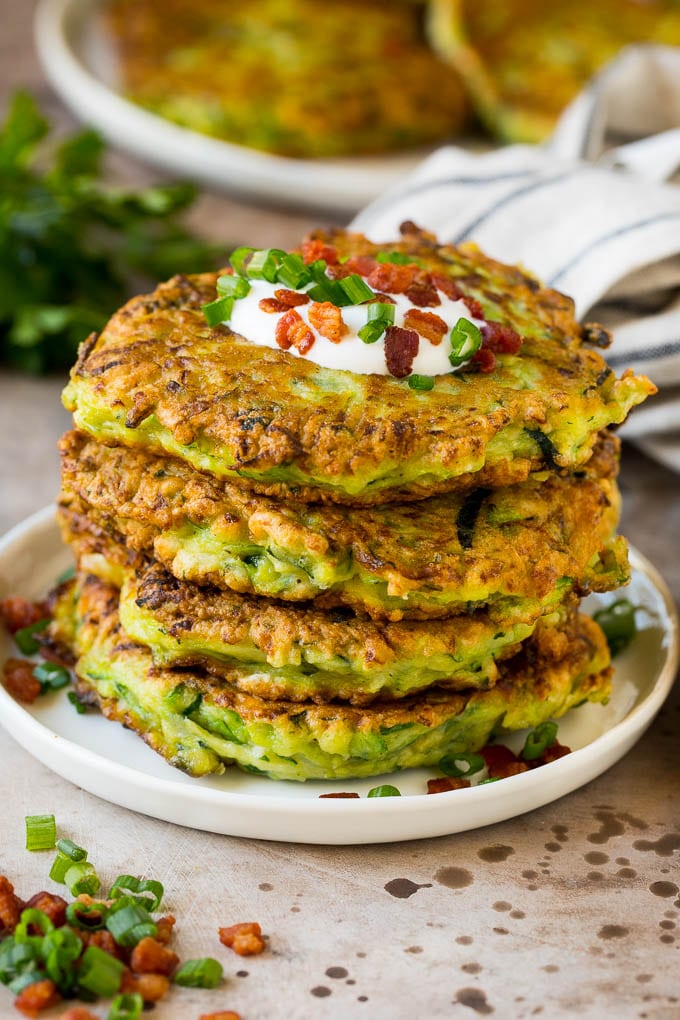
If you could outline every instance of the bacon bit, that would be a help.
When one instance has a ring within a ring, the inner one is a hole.
[[[59,1020],[100,1020],[95,1014],[91,1013],[87,1007],[77,1006],[72,1006],[64,1013],[60,1015]]]
[[[486,347],[481,347],[472,357],[470,363],[474,365],[481,373],[491,373],[495,368],[497,363],[495,355],[492,350]]]
[[[286,312],[289,306],[279,300],[270,297],[261,299],[258,304],[259,307],[263,312],[272,314]]]
[[[496,321],[487,321],[481,328],[482,337],[484,346],[497,353],[509,353],[514,354],[518,353],[522,345],[523,341],[522,337],[512,328]]]
[[[404,317],[404,325],[408,328],[416,330],[419,334],[427,339],[432,345],[437,346],[441,344],[444,335],[448,328],[446,322],[439,316],[433,313],[425,312],[418,309],[409,309]]]
[[[320,259],[324,259],[328,265],[334,265],[338,263],[338,254],[336,248],[316,239],[308,239],[303,242],[301,248],[302,256],[306,264],[310,264],[315,261]]]
[[[406,297],[415,305],[421,307],[435,307],[441,305],[441,300],[433,283],[430,274],[420,269],[413,282],[406,290]]]
[[[440,273],[431,273],[430,277],[436,288],[440,290],[448,297],[452,300],[458,300],[462,298],[463,293],[453,279]]]
[[[125,957],[123,952],[109,931],[105,930],[99,930],[92,932],[86,931],[78,932],[87,946],[93,945],[112,956],[123,961]]]
[[[309,351],[315,342],[315,336],[301,317],[294,309],[290,309],[281,317],[276,326],[275,339],[281,349],[288,351],[292,345],[303,355]]]
[[[120,991],[124,994],[140,994],[145,1003],[158,1001],[166,995],[170,987],[170,982],[168,977],[162,974],[152,973],[143,973],[135,976],[126,968],[122,975]]]
[[[355,273],[363,277],[368,277],[378,264],[375,259],[370,256],[359,255],[351,257],[346,262],[328,267],[328,275],[333,279],[341,279],[346,277]]]
[[[24,903],[14,892],[14,887],[4,875],[0,875],[0,935],[3,936],[13,932],[20,919],[21,912],[24,908]]]
[[[396,305],[396,300],[391,296],[385,293],[378,291],[376,291],[373,298],[366,302],[366,304],[379,303],[387,303]]]
[[[540,757],[528,762],[529,768],[535,768],[549,763],[571,753],[571,748],[556,741],[553,744],[546,748]]]
[[[17,596],[10,596],[0,601],[0,618],[9,632],[13,635],[18,630],[36,623],[48,615],[44,605],[34,603]]]
[[[505,778],[528,770],[528,764],[521,761],[508,747],[500,745],[487,745],[481,749],[480,753],[485,761],[490,777],[495,778]]]
[[[427,780],[427,794],[434,794],[446,792],[458,789],[467,788],[471,786],[470,781],[462,778],[454,777],[442,777],[438,778]]]
[[[160,918],[155,922],[157,927],[156,940],[162,944],[167,944],[170,940],[176,920],[173,915],[167,915]]]
[[[208,1014],[202,1014],[199,1018],[199,1020],[241,1020],[241,1015],[231,1010],[227,1010],[225,1011],[220,1011]]]
[[[228,927],[222,927],[218,929],[220,942],[231,949],[240,956],[258,955],[266,948],[259,923],[253,922],[249,923],[241,923]]]
[[[413,362],[419,350],[419,336],[414,330],[389,325],[385,331],[385,337],[384,346],[386,362],[389,373],[396,378],[404,378],[411,373]]]
[[[468,296],[463,296],[462,299],[472,316],[478,319],[485,319],[483,308],[479,301],[472,297]]]
[[[308,316],[310,324],[316,328],[320,334],[336,345],[349,330],[342,317],[342,310],[330,302],[313,302],[309,309]]]
[[[410,287],[419,272],[419,267],[415,265],[403,265],[391,263],[378,263],[368,276],[368,282],[373,289],[393,293],[403,293]]]
[[[274,293],[274,298],[281,303],[287,308],[299,306],[309,303],[310,299],[307,294],[287,289],[277,289]]]
[[[35,1020],[41,1011],[55,1005],[61,1001],[61,996],[57,990],[55,983],[49,979],[45,979],[33,983],[25,987],[14,1001],[14,1006],[27,1017]]]
[[[157,973],[169,976],[176,967],[179,961],[178,955],[164,946],[154,938],[148,936],[141,939],[134,948],[131,955],[130,964],[133,971],[139,973]]]
[[[33,674],[34,664],[25,659],[9,658],[4,665],[4,685],[8,692],[16,699],[25,703],[33,703],[42,691],[40,683]]]
[[[359,799],[359,794],[355,792],[338,792],[336,793],[330,793],[319,795],[319,799]]]
[[[32,896],[26,903],[25,909],[34,908],[44,912],[56,928],[65,925],[67,903],[61,896],[45,891],[40,891]],[[31,934],[37,934],[37,929],[36,930]],[[33,926],[28,926],[30,931]]]

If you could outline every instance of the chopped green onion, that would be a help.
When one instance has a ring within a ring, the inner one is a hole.
[[[593,618],[603,630],[613,657],[627,647],[632,640],[636,632],[636,626],[635,615],[636,609],[628,599],[620,599],[593,614]]]
[[[45,618],[18,630],[13,635],[13,640],[24,655],[32,655],[38,652],[40,645],[35,639],[34,635],[45,630],[50,622],[49,618]]]
[[[79,959],[83,949],[83,942],[70,927],[64,926],[45,935],[40,946],[40,954],[44,962],[47,975],[58,987],[62,991],[71,990],[74,984],[73,964]]]
[[[234,297],[221,297],[212,302],[202,305],[202,310],[204,314],[206,321],[209,326],[215,326],[230,319],[233,309],[234,301]]]
[[[35,678],[41,682],[41,692],[44,694],[51,690],[57,690],[69,684],[71,680],[70,672],[62,666],[53,663],[43,662],[36,666],[33,671]]]
[[[500,781],[501,777],[497,776],[492,777],[488,777],[483,779],[479,781],[476,785],[485,785],[496,782]]]
[[[74,564],[66,569],[57,577],[56,584],[60,585],[75,578],[76,574],[76,569]]]
[[[72,867],[73,862],[67,857],[59,853],[55,858],[49,873],[49,877],[54,881],[61,884],[65,884],[65,877],[68,870]]]
[[[394,324],[395,318],[395,305],[391,303],[378,302],[374,302],[367,306],[367,314],[368,322],[379,320],[387,323],[390,325]]]
[[[252,254],[248,263],[245,269],[246,276],[252,279],[264,279],[271,283],[275,283],[277,278],[277,271],[280,263],[285,258],[287,253],[279,249],[271,249],[255,250]]]
[[[145,880],[129,875],[119,875],[111,887],[109,897],[114,900],[119,899],[123,896],[127,896],[134,902],[143,907],[151,913],[159,909],[164,893],[164,888],[161,882],[150,879]],[[142,895],[148,892],[152,895]]]
[[[28,934],[28,930],[29,926],[35,926],[39,928],[43,936],[54,930],[54,925],[50,918],[41,910],[34,908],[28,908],[21,911],[20,920],[15,929],[14,934],[15,942],[19,943],[28,942],[36,937]]]
[[[383,797],[397,797],[401,796],[400,791],[394,785],[384,784],[371,789],[367,794],[368,798]]]
[[[366,301],[370,300],[375,296],[375,292],[370,288],[358,274],[352,274],[339,281],[340,286],[348,298],[351,304],[361,304]]]
[[[56,842],[56,824],[54,815],[25,816],[26,838],[26,849],[32,851],[54,849]]]
[[[243,246],[236,249],[231,255],[229,261],[231,266],[239,276],[244,277],[247,271],[246,265],[246,261],[255,250],[250,247]]]
[[[240,299],[246,297],[252,288],[248,280],[238,276],[224,275],[217,278],[217,292],[220,298],[229,297]]]
[[[66,907],[66,920],[72,927],[91,931],[100,930],[106,927],[106,922],[111,909],[103,902],[87,903],[75,900]]]
[[[95,945],[89,945],[83,953],[77,977],[79,986],[103,998],[109,998],[115,995],[119,990],[124,969],[124,964],[115,957],[105,952]]]
[[[56,844],[58,852],[66,857],[75,863],[87,860],[88,854],[87,850],[79,846],[69,839],[59,839]]]
[[[309,268],[304,262],[301,256],[294,254],[287,254],[277,269],[277,281],[294,290],[297,290],[307,285],[312,280],[312,274]]]
[[[72,895],[75,896],[85,893],[92,896],[99,890],[101,883],[93,865],[89,862],[86,861],[73,864],[66,872],[64,878],[64,882]]]
[[[376,319],[368,323],[357,331],[357,335],[364,343],[369,344],[377,342],[382,336],[389,325],[385,320]]]
[[[77,695],[74,691],[70,691],[66,694],[69,701],[74,707],[78,714],[85,714],[86,710],[85,705],[81,703]]]
[[[453,366],[458,366],[469,360],[481,346],[482,340],[482,334],[478,327],[467,319],[460,317],[450,333],[451,349],[449,360]]]
[[[223,970],[222,965],[216,960],[210,957],[186,961],[176,973],[173,980],[177,985],[189,987],[215,988],[221,981]]]
[[[403,265],[413,264],[416,260],[411,256],[407,254],[399,252],[379,252],[376,256],[376,260],[381,263],[389,263]]]
[[[44,975],[43,971],[34,968],[30,968],[22,972],[13,979],[8,982],[7,986],[14,995],[18,995],[24,988],[28,986],[44,979]]]
[[[37,947],[35,943],[29,942],[22,942],[16,943],[14,937],[10,935],[0,943],[0,982],[6,985],[28,969],[33,970],[33,965],[36,961]]]
[[[348,297],[340,282],[332,280],[324,275],[323,279],[318,280],[307,292],[309,296],[313,301],[320,302],[330,302],[338,307],[345,307],[352,303]]]
[[[439,762],[438,766],[445,775],[456,778],[467,777],[481,771],[485,766],[485,761],[481,754],[473,753],[454,753],[456,752],[444,756]]]
[[[135,946],[141,939],[147,936],[154,937],[157,933],[157,928],[148,911],[143,907],[131,901],[129,897],[123,897],[119,902],[121,908],[112,910],[106,921],[106,927],[119,945],[128,948]]]
[[[557,734],[558,728],[557,724],[551,721],[547,721],[542,723],[531,732],[527,737],[521,755],[526,760],[534,760],[540,757],[546,749],[554,744]]]
[[[112,1001],[107,1020],[137,1020],[141,1015],[143,1009],[144,1003],[142,996],[137,992],[119,995]]]
[[[415,374],[411,374],[407,379],[408,387],[414,390],[427,391],[434,389],[434,378],[430,376]]]

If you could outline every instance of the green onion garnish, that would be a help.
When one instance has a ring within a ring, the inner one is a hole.
[[[87,708],[79,700],[77,695],[74,691],[70,691],[66,694],[69,701],[74,707],[78,714],[85,714]]]
[[[218,277],[216,286],[219,297],[232,297],[238,299],[246,297],[251,290],[251,286],[247,279],[238,276],[226,275]]]
[[[54,815],[25,816],[26,838],[26,849],[32,851],[54,849],[56,842],[56,824]]]
[[[56,844],[58,852],[68,858],[71,862],[75,863],[87,860],[88,852],[86,850],[69,839],[59,839]]]
[[[32,967],[18,974],[13,980],[8,982],[7,986],[12,993],[17,995],[26,987],[44,979],[44,971]]]
[[[243,246],[236,249],[230,256],[229,262],[235,273],[243,277],[246,275],[246,268],[245,263],[249,256],[256,251],[250,247]]]
[[[58,853],[55,858],[49,873],[50,879],[60,884],[65,884],[65,877],[68,870],[72,867],[73,863],[68,857]]]
[[[157,927],[146,909],[133,901],[128,897],[124,897],[119,900],[120,907],[114,907],[106,921],[106,927],[119,945],[129,948],[134,946],[143,938],[149,936],[154,937],[157,933]]]
[[[382,336],[389,325],[385,320],[376,319],[368,323],[357,331],[357,335],[364,343],[369,344],[377,342]]]
[[[496,782],[500,781],[501,777],[497,776],[492,777],[488,777],[483,779],[479,781],[476,785],[485,785]]]
[[[603,630],[613,657],[625,649],[634,637],[637,629],[635,618],[636,607],[632,605],[628,599],[620,599],[593,614],[593,618]]]
[[[35,926],[39,928],[43,936],[55,930],[54,925],[50,918],[41,910],[34,908],[28,908],[21,911],[20,920],[14,931],[14,939],[16,943],[32,943],[30,942],[38,936],[29,935],[28,930],[29,926]]]
[[[150,879],[143,880],[131,875],[119,875],[112,886],[109,894],[110,898],[116,900],[126,895],[130,899],[150,912],[158,910],[164,894],[164,888],[161,882]],[[151,895],[143,895],[147,892]]]
[[[71,679],[69,671],[63,667],[54,663],[44,662],[36,666],[33,671],[33,675],[41,684],[41,691],[44,694],[51,690],[57,690],[69,684]]]
[[[35,943],[27,942],[17,943],[12,935],[5,937],[0,944],[0,982],[6,985],[27,970],[33,971],[37,953]]]
[[[366,301],[370,300],[375,296],[375,292],[370,288],[358,274],[352,274],[339,281],[340,286],[345,293],[351,304],[361,304]]]
[[[368,322],[379,320],[385,322],[390,325],[393,325],[395,320],[395,305],[391,303],[374,302],[367,306],[367,314]]]
[[[478,327],[467,319],[461,317],[452,329],[450,334],[451,350],[449,361],[454,366],[458,366],[469,360],[481,346],[482,340],[482,334]]]
[[[60,585],[75,578],[76,574],[76,569],[74,565],[67,567],[57,578],[56,584]]]
[[[309,267],[305,263],[301,256],[294,254],[288,254],[282,260],[277,270],[277,281],[290,289],[297,290],[307,285],[312,279],[312,274]]]
[[[83,953],[77,975],[78,985],[100,997],[109,998],[115,995],[119,990],[124,969],[124,964],[115,957],[105,952],[95,945],[89,945]]]
[[[16,631],[13,635],[13,640],[24,655],[32,655],[38,652],[40,645],[35,639],[34,635],[45,630],[50,622],[47,617]]]
[[[394,785],[384,784],[371,789],[367,795],[368,798],[383,797],[397,797],[401,796],[400,791]]]
[[[245,274],[252,279],[264,279],[271,283],[275,283],[277,278],[277,270],[281,262],[286,256],[286,252],[279,249],[271,249],[255,250],[252,254],[247,266],[245,268]]]
[[[481,771],[485,766],[485,761],[481,754],[473,753],[456,753],[454,752],[443,757],[438,764],[439,769],[446,775],[454,778],[467,777]]]
[[[64,878],[64,882],[72,895],[75,896],[85,893],[92,896],[100,889],[101,883],[93,865],[90,862],[85,861],[77,863],[72,863],[70,867],[66,872]]]
[[[144,1003],[142,996],[138,993],[129,993],[127,994],[119,995],[112,1001],[108,1015],[107,1020],[137,1020],[141,1015],[143,1009]]]
[[[339,282],[324,276],[323,279],[318,280],[314,285],[307,290],[308,295],[313,301],[320,302],[330,302],[338,307],[344,307],[353,304]]]
[[[83,943],[73,930],[66,925],[47,934],[42,938],[39,951],[44,962],[47,975],[58,987],[63,992],[72,989],[75,982],[73,971],[73,965],[79,958],[83,949]]]
[[[206,321],[209,326],[215,326],[230,319],[233,309],[234,301],[234,297],[222,297],[201,306],[204,314]]]
[[[554,744],[557,734],[558,728],[557,724],[551,721],[547,721],[542,723],[531,732],[527,737],[521,755],[526,760],[534,760],[540,757],[546,749]]]
[[[66,907],[66,920],[72,927],[90,931],[101,930],[105,928],[110,909],[104,902],[87,903],[75,900]]]
[[[415,374],[411,374],[407,379],[408,386],[413,390],[428,391],[434,388],[434,378],[430,376]]]
[[[416,260],[411,256],[404,253],[396,252],[379,252],[376,256],[376,260],[381,263],[389,263],[403,265],[413,264]]]
[[[180,986],[191,987],[214,988],[221,982],[223,970],[222,965],[216,960],[212,958],[203,958],[187,961],[180,967],[174,976],[174,982]]]

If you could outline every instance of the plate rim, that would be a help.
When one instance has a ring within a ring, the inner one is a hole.
[[[410,172],[438,146],[433,145],[382,156],[329,159],[299,159],[273,154],[221,140],[178,125],[133,103],[92,73],[80,59],[69,39],[68,25],[72,18],[79,25],[103,0],[39,0],[34,14],[34,39],[40,63],[53,88],[79,119],[94,125],[109,141],[144,161],[171,173],[183,175],[221,189],[313,210],[324,210],[348,216],[352,215]]]
[[[402,798],[300,799],[284,795],[273,797],[252,793],[197,786],[181,786],[171,779],[145,774],[137,768],[110,759],[56,732],[13,699],[0,684],[0,724],[31,755],[51,770],[109,802],[171,822],[218,833],[293,842],[342,845],[399,841],[465,831],[522,815],[585,785],[620,759],[650,725],[673,686],[680,659],[680,621],[670,590],[657,568],[633,546],[629,546],[631,565],[648,579],[662,599],[669,624],[663,629],[667,640],[666,656],[648,694],[612,727],[569,755],[571,769],[586,776],[571,784],[560,783],[565,759],[559,759],[535,770],[507,778],[500,789],[495,785],[451,791],[433,798],[427,794],[409,794]],[[128,800],[101,795],[87,783],[88,767],[106,775],[109,780],[125,781],[135,793],[156,794],[172,797],[185,806],[209,806],[226,811],[237,808],[242,817],[236,826],[212,828],[131,805]],[[367,816],[384,823],[404,820],[404,805],[409,816],[417,822],[422,815],[435,816],[436,824],[420,835],[407,825],[403,835],[373,833],[369,838],[347,835],[342,824]],[[38,529],[53,527],[57,538],[55,507],[51,504],[25,518],[0,537],[0,557],[8,553],[14,544]],[[324,826],[330,826],[323,838],[302,837],[298,831],[277,832],[281,815],[301,820],[322,818]],[[452,828],[455,817],[450,809],[477,803],[481,793],[487,802],[486,821]],[[71,778],[71,770],[57,768],[46,759],[56,749],[86,773],[84,782]],[[511,791],[522,791],[529,804],[519,810],[504,811],[500,806],[512,800]],[[257,817],[263,813],[275,823],[262,826]],[[28,732],[29,741],[17,740],[17,731]],[[554,796],[552,790],[557,786],[562,790]]]

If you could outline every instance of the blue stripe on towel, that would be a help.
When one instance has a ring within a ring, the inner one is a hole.
[[[554,286],[558,281],[572,269],[586,256],[596,249],[606,244],[610,241],[656,223],[673,220],[680,219],[680,212],[674,213],[662,213],[618,228],[590,243],[583,249],[569,260],[566,264],[547,281],[550,286]]]
[[[628,366],[633,360],[635,363],[656,360],[680,354],[680,340],[676,340],[654,345],[636,352],[632,352],[609,355],[608,354],[606,360],[611,367]]]

